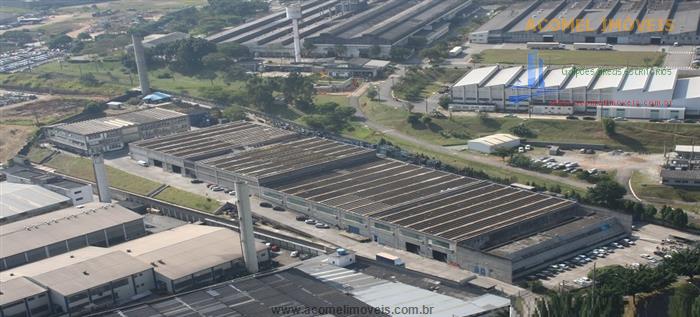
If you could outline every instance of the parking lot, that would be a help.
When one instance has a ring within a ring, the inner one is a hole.
[[[587,276],[592,269],[594,265],[598,268],[613,265],[634,266],[639,264],[652,265],[656,265],[662,261],[662,256],[653,253],[656,251],[660,251],[665,248],[670,249],[672,245],[667,242],[671,235],[694,240],[700,239],[700,237],[656,225],[648,224],[633,232],[630,239],[634,241],[634,245],[628,246],[621,248],[613,248],[607,246],[612,252],[603,257],[599,257],[583,265],[576,266],[558,273],[553,277],[542,279],[543,285],[551,289],[560,287],[563,282],[564,286],[576,288],[589,285],[586,283],[577,283],[576,280]],[[679,246],[682,245],[678,243],[673,246]],[[641,255],[649,255],[645,258]]]

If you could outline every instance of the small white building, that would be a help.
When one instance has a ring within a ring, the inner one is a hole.
[[[484,153],[492,153],[498,148],[503,148],[510,149],[516,147],[520,145],[520,138],[510,134],[494,134],[488,136],[468,141],[468,149]]]
[[[336,251],[328,256],[328,262],[333,265],[341,267],[345,267],[356,263],[355,253],[347,251],[348,250],[339,247]]]
[[[531,107],[533,115],[534,114],[560,115],[572,115],[574,112],[574,106],[570,105],[535,105]]]

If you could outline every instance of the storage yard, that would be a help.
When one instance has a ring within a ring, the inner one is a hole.
[[[284,130],[247,123],[230,123],[250,132],[246,137],[255,139],[259,146],[231,148],[232,135],[217,143],[229,149],[227,154],[211,152],[206,156],[179,158],[167,145],[167,138],[138,143],[132,150],[132,158],[152,163],[167,154],[173,159],[180,159],[185,167],[194,166],[186,172],[160,164],[167,171],[173,171],[225,188],[233,188],[233,181],[244,180],[253,186],[257,196],[273,204],[302,213],[319,221],[371,239],[382,244],[459,266],[476,273],[509,282],[533,272],[560,258],[576,254],[581,250],[628,236],[631,220],[626,216],[582,206],[573,201],[388,159],[378,158],[373,150],[325,139],[296,137],[275,140]],[[215,145],[209,134],[225,126],[217,126],[184,133],[169,140],[186,139],[192,143],[207,140]],[[607,230],[598,230],[603,225]]]
[[[640,1],[574,0],[550,1],[537,0],[511,6],[502,10],[489,21],[470,34],[470,38],[473,43],[514,43],[537,42],[588,43],[631,44],[666,44],[695,45],[700,44],[700,1],[666,1],[662,0]]]

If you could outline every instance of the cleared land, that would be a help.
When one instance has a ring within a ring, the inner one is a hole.
[[[138,86],[138,76],[129,72],[120,62],[114,61],[94,62],[82,63],[54,62],[45,64],[33,69],[31,73],[0,74],[0,84],[20,88],[60,91],[64,92],[110,96],[121,94],[126,90]],[[243,84],[242,82],[225,83],[219,77],[213,81],[180,75],[165,68],[149,71],[149,78],[154,89],[159,89],[186,94],[203,97],[201,89],[216,86],[222,86],[229,90],[240,90]],[[91,74],[100,82],[96,85],[88,85],[80,81],[81,74]],[[170,74],[171,78],[160,78],[166,73]]]
[[[0,108],[0,123],[5,124],[9,124],[31,126],[35,125],[37,121],[41,125],[50,124],[58,120],[80,113],[85,105],[91,101],[87,99],[53,98],[46,98],[48,99],[33,101],[17,106],[12,105]]]
[[[4,163],[16,155],[19,150],[24,146],[27,140],[36,130],[36,128],[31,126],[0,124],[0,134],[3,138],[0,138],[0,163]]]
[[[665,57],[665,53],[653,52],[589,51],[563,50],[540,50],[537,55],[544,61],[545,65],[593,65],[616,66],[662,66]],[[529,50],[511,49],[488,49],[483,51],[479,54],[479,58],[475,58],[475,62],[486,64],[527,64]]]

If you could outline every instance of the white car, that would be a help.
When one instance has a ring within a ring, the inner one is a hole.
[[[532,149],[531,145],[525,145],[525,150],[529,151],[533,150]]]
[[[525,151],[524,147],[519,147],[518,149],[518,153],[524,153]]]
[[[293,257],[294,258],[299,256],[299,252],[297,251],[294,251],[290,252],[290,257]]]

